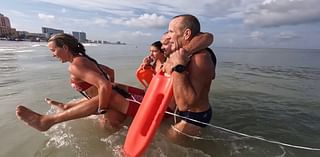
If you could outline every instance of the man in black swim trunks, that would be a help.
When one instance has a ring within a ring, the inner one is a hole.
[[[207,49],[201,50],[189,56],[185,49],[181,48],[190,42],[193,37],[200,32],[200,24],[196,17],[191,15],[180,15],[173,18],[169,24],[168,33],[168,38],[170,38],[169,44],[171,44],[172,52],[164,66],[165,72],[171,74],[173,81],[174,98],[178,110],[178,114],[189,119],[182,119],[175,124],[173,126],[171,131],[169,131],[171,136],[176,137],[180,133],[188,135],[196,136],[200,134],[201,128],[206,127],[205,123],[209,123],[212,116],[212,111],[208,96],[212,81],[215,77],[215,64],[212,59],[211,55]]]

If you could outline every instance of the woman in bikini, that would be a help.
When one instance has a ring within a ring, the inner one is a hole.
[[[51,51],[53,56],[60,60],[63,63],[69,62],[68,70],[70,74],[71,86],[84,95],[88,99],[83,99],[77,102],[64,104],[47,98],[46,100],[48,103],[59,107],[63,111],[52,115],[43,115],[35,112],[22,105],[17,106],[16,113],[17,117],[36,129],[40,131],[45,131],[55,124],[66,121],[80,118],[95,114],[104,114],[112,126],[119,126],[125,119],[126,115],[134,116],[139,106],[136,100],[132,100],[134,97],[127,93],[126,98],[119,93],[126,93],[120,89],[116,88],[112,82],[114,79],[114,73],[111,68],[99,64],[92,58],[88,56],[85,52],[84,46],[75,38],[68,34],[60,33],[51,37],[48,42],[48,47]],[[139,92],[139,90],[135,91]]]

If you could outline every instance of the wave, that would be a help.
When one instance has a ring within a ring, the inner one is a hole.
[[[186,147],[173,143],[165,138],[163,134],[156,134],[156,135],[148,147],[149,148],[145,151],[143,156],[159,156],[163,157],[174,156],[190,156],[205,157],[209,157],[212,155],[207,154],[204,152],[198,149],[189,147]],[[123,141],[124,141],[128,131],[128,127],[125,126],[119,131],[111,135],[106,138],[102,138],[100,139],[101,141],[106,143],[107,149],[108,149],[112,150],[113,156],[118,157],[122,157],[124,156],[123,151]]]
[[[89,43],[83,43],[84,46],[89,47],[93,47],[100,46],[102,44]]]
[[[32,47],[46,47],[47,46],[47,42],[46,44],[34,44],[30,46]]]
[[[263,66],[248,64],[240,64],[232,62],[223,62],[222,64],[222,68],[227,68],[236,69],[239,74],[249,75],[254,76],[266,78],[285,79],[299,79],[314,80],[318,80],[320,77],[320,68],[307,67],[303,67],[283,66]]]
[[[0,48],[0,52],[4,52],[16,50],[12,48]]]
[[[14,52],[17,52],[19,53],[24,52],[34,52],[34,50],[26,49],[28,50],[19,50]]]
[[[0,87],[6,87],[12,84],[16,84],[22,82],[21,80],[16,79],[14,80],[3,80],[3,82],[0,82]]]
[[[0,73],[9,73],[16,72],[18,69],[18,67],[16,66],[0,66]],[[0,61],[3,61],[1,58]],[[8,61],[7,59],[6,61]]]

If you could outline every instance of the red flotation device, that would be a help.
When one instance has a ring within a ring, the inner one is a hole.
[[[155,74],[155,72],[153,68],[151,67],[153,66],[145,66],[144,68],[140,67],[136,72],[136,76],[137,78],[146,89],[150,83],[152,79]]]
[[[141,104],[136,114],[128,131],[127,137],[126,137],[124,145],[124,153],[126,157],[137,157],[141,156],[148,146],[156,132],[157,128],[158,128],[166,110],[173,96],[172,77],[164,76],[163,71],[155,75],[152,80],[148,88]]]

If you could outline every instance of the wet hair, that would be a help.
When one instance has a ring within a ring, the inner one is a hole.
[[[68,46],[69,49],[73,55],[86,55],[84,46],[80,43],[78,41],[75,37],[69,34],[61,33],[59,33],[54,35],[49,38],[48,42],[54,41],[56,45],[57,46],[61,48],[65,45]]]
[[[189,14],[181,14],[183,15],[178,15],[172,18],[173,19],[179,18],[180,17],[182,18],[182,22],[180,26],[181,26],[181,30],[190,29],[191,31],[191,37],[193,37],[200,32],[200,23],[198,19],[194,16]]]
[[[86,51],[83,45],[73,36],[69,34],[63,33],[59,33],[54,35],[49,38],[48,42],[52,42],[51,41],[55,42],[56,46],[61,48],[65,45],[68,46],[69,49],[72,54],[76,56],[82,56],[87,58],[95,63],[99,69],[104,75],[107,79],[108,78],[104,71],[103,71],[99,65],[99,63],[94,59],[87,55],[85,51]]]
[[[161,53],[164,53],[161,47],[162,47],[162,43],[159,41],[157,41],[151,44],[151,46],[153,46],[157,48]]]

